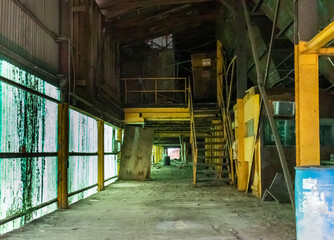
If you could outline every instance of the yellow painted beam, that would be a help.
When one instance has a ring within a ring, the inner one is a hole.
[[[243,99],[237,99],[237,106],[236,127],[236,141],[235,145],[237,156],[237,160],[238,168],[237,166],[238,173],[237,171],[238,183],[238,190],[241,191],[245,191],[246,189],[248,178],[248,162],[245,161],[244,154],[245,149],[244,148],[245,125],[244,122],[244,103]]]
[[[147,119],[185,119],[190,118],[190,113],[183,113],[179,112],[167,113],[162,112],[160,113],[142,113],[142,118]]]
[[[330,47],[328,48],[322,48],[317,51],[318,56],[319,55],[323,55],[332,56],[334,55],[334,47]]]
[[[121,150],[118,152],[117,157],[117,175],[119,175],[120,164],[121,158],[121,154],[122,148],[121,146]],[[124,130],[122,129],[117,129],[117,139],[121,144],[122,145],[122,135]]]
[[[98,134],[98,191],[100,191],[104,190],[104,121],[101,120],[97,122]]]
[[[124,108],[124,113],[189,113],[189,109],[187,108]]]
[[[222,44],[220,40],[217,40],[217,62],[216,68],[217,74],[217,101],[219,105],[219,107],[221,107],[222,99],[221,100],[222,94],[222,88],[223,70],[223,61]]]
[[[192,151],[193,157],[193,185],[196,186],[197,184],[197,161],[198,151],[197,147],[195,148],[193,148],[193,153]]]
[[[296,119],[296,162],[297,166],[316,165],[320,165],[320,148],[319,125],[319,70],[318,55],[313,53],[307,54],[302,54],[299,46],[295,46],[295,85]]]
[[[68,208],[68,174],[67,169],[69,154],[69,105],[66,103],[58,104],[58,168],[57,191],[57,205],[58,209],[64,209]]]
[[[145,120],[152,121],[190,121],[190,113],[188,112],[125,112],[124,115],[125,118],[124,121],[127,124],[145,123]]]
[[[307,42],[304,47],[300,49],[302,53],[318,51],[319,49],[323,47],[329,42],[334,39],[334,21],[330,24],[324,29],[314,37],[314,38]]]

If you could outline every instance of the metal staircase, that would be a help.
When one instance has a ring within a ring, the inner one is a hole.
[[[196,131],[197,154],[197,158],[195,182],[194,184],[201,182],[215,182],[219,180],[229,182],[230,172],[227,154],[226,153],[226,144],[221,115],[219,110],[216,105],[212,106],[207,104],[203,105],[194,105],[194,123]]]
[[[196,185],[201,182],[210,182],[225,181],[229,183],[231,178],[230,169],[230,165],[228,155],[226,148],[226,139],[221,115],[221,111],[217,105],[217,103],[211,104],[206,103],[204,104],[194,104],[193,102],[190,87],[189,92],[189,101],[191,133],[190,138],[192,148],[193,172],[193,184]]]

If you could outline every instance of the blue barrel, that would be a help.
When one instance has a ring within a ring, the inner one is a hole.
[[[334,239],[334,167],[312,166],[308,167],[296,167],[295,188],[296,219],[297,240],[327,240]]]

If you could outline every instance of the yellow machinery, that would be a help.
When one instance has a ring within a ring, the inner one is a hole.
[[[260,113],[260,96],[257,88],[254,87],[248,90],[244,99],[238,101],[234,107],[235,117],[235,150],[237,157],[237,172],[238,190],[247,192],[250,188],[256,197],[261,198],[264,192],[270,185],[276,174],[282,171],[276,148],[274,142],[273,137],[266,114],[264,112]],[[293,169],[295,165],[295,145],[294,102],[293,89],[268,89],[270,106],[271,106],[284,150],[287,156],[286,157],[290,173],[293,177]]]
[[[282,172],[282,168],[279,159],[277,151],[267,116],[263,110],[260,115],[260,96],[257,88],[253,87],[247,91],[246,95],[242,100],[240,99],[234,107],[235,119],[235,133],[236,145],[235,149],[237,157],[237,179],[239,191],[247,191],[251,188],[253,195],[261,198],[264,192],[271,184],[276,174]],[[272,88],[267,90],[269,98],[269,104],[273,113],[280,139],[283,146],[290,174],[294,177],[294,168],[296,165],[296,135],[294,89],[288,89]],[[321,160],[329,160],[332,152],[334,152],[334,116],[330,108],[324,107],[334,103],[334,99],[332,95],[326,91],[320,90],[320,103],[327,103],[325,104],[320,104],[319,139],[320,137],[320,156]]]

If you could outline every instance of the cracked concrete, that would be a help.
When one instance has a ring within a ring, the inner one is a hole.
[[[152,168],[152,181],[142,182],[129,182],[121,181],[108,186],[106,190],[70,206],[68,210],[57,211],[0,237],[4,239],[26,240],[35,239],[61,240],[68,239],[74,240],[97,239],[105,240],[120,239],[170,239],[233,240],[237,239],[248,240],[256,239],[281,240],[290,240],[295,239],[295,230],[294,215],[289,204],[279,204],[272,202],[262,202],[250,195],[238,192],[235,188],[225,185],[204,185],[194,188],[191,183],[191,167],[180,169],[174,166],[168,166],[158,169]]]

